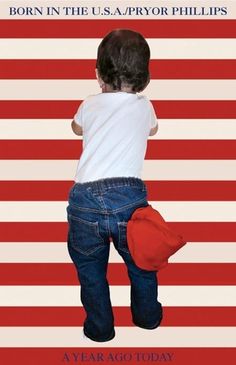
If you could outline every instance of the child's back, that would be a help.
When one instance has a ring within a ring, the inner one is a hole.
[[[150,101],[144,96],[135,93],[119,92],[108,92],[88,97],[82,104],[74,118],[75,122],[81,126],[83,131],[83,152],[80,158],[75,179],[76,182],[94,181],[103,178],[123,176],[132,176],[141,178],[142,169],[147,145],[147,139],[152,128],[157,125],[155,114]]]

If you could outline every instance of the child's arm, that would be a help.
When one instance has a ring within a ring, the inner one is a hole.
[[[72,129],[75,134],[80,136],[83,135],[83,129],[84,125],[83,122],[84,121],[83,114],[84,100],[80,105],[71,123],[71,127]]]
[[[158,129],[158,123],[155,111],[152,103],[149,100],[150,110],[150,129],[149,136],[152,136],[156,134]]]
[[[71,127],[73,131],[76,135],[83,135],[83,131],[81,126],[79,125],[73,120],[71,124]]]

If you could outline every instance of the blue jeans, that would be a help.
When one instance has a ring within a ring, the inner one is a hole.
[[[131,285],[131,310],[133,323],[141,328],[153,329],[159,326],[162,318],[162,306],[157,299],[157,272],[144,270],[136,266],[129,252],[126,233],[127,223],[135,209],[148,205],[146,186],[141,179],[134,177],[112,177],[84,183],[75,183],[69,193],[69,204],[67,208],[67,215],[69,224],[68,241],[68,249],[71,258],[76,267],[81,287],[81,301],[87,314],[83,329],[86,336],[95,341],[102,342],[111,340],[115,336],[114,319],[110,298],[109,286],[106,278],[111,237],[116,249],[126,264]]]

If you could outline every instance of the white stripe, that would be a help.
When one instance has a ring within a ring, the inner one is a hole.
[[[159,201],[149,201],[153,208],[157,209],[159,211],[166,221],[183,222],[194,222],[198,221],[203,222],[235,222],[236,218],[236,201]],[[68,202],[49,201],[0,201],[0,222],[64,222],[67,220],[66,209],[68,205]]]
[[[0,263],[72,263],[71,259],[69,256],[66,243],[48,242],[0,242]],[[188,242],[182,249],[177,252],[169,259],[169,263],[236,263],[236,242]],[[110,247],[109,263],[123,263],[123,260],[115,249],[113,244],[111,244]]]
[[[236,139],[236,120],[230,119],[177,119],[173,120],[169,119],[161,119],[158,121],[159,129],[157,134],[148,138],[160,140],[171,139],[177,140],[188,139],[221,139]]]
[[[4,285],[0,287],[1,301],[0,306],[58,306],[81,306],[80,297],[80,286],[74,286],[70,285],[66,286],[39,286],[41,285],[33,286],[28,285],[24,286]],[[165,286],[160,285],[158,288],[158,299],[162,304],[164,306],[236,306],[236,298],[235,294],[236,286],[229,286],[231,285],[222,286],[212,285],[214,286],[204,285],[200,286],[196,285],[191,286],[187,285],[179,285],[173,286],[169,285]],[[110,286],[111,300],[113,306],[130,306],[130,286],[126,285],[119,286]]]
[[[206,242],[208,243],[202,242],[188,242],[181,250],[177,251],[174,255],[169,258],[169,263],[226,263],[236,263],[236,242]]]
[[[1,50],[0,59],[96,59],[97,55],[97,49],[101,41],[101,38],[85,39],[28,39],[0,39],[0,48]],[[195,39],[197,38],[176,39],[166,38],[160,39],[146,38],[150,47],[152,59],[236,59],[236,39]]]
[[[73,132],[71,128],[71,122],[73,117],[72,115],[71,119],[9,119],[0,119],[1,139],[25,139],[29,140],[34,139],[48,140],[66,139],[70,140],[75,139],[83,139],[79,136],[76,136]]]
[[[236,180],[236,160],[145,160],[143,166],[142,179],[147,180],[215,180]],[[0,160],[0,180],[54,180],[74,180],[77,165],[78,161],[74,160]]]
[[[88,95],[101,92],[100,91],[98,83],[94,80],[0,80],[0,100],[77,100],[84,99]],[[152,80],[145,91],[145,95],[147,95],[149,99],[156,100],[236,100],[236,80]]]
[[[125,360],[132,361],[143,362],[141,353],[145,353],[144,357],[145,361],[149,358],[149,361],[156,361],[156,356],[159,347],[192,348],[233,348],[236,344],[236,327],[183,327],[161,327],[152,331],[148,331],[135,327],[115,327],[116,335],[111,341],[105,343],[106,348],[137,348],[136,352],[128,351],[129,357],[121,352],[119,356],[123,356],[123,360],[127,363]],[[74,347],[82,349],[87,348],[101,348],[101,343],[83,338],[83,334],[82,327],[60,327],[1,327],[0,332],[0,347],[19,347],[17,348],[26,347],[41,347],[46,348],[51,347],[56,348],[69,347]],[[73,359],[70,349],[61,354],[61,361],[63,361],[63,355],[67,354],[67,358]],[[111,352],[110,354],[106,355],[108,360],[107,365],[110,361],[114,362],[115,354]],[[156,350],[145,352],[139,348],[149,348],[151,347],[156,348]],[[88,359],[91,355],[83,351],[84,355]],[[95,353],[92,358],[97,358]],[[76,352],[79,360],[79,352]],[[165,352],[162,348],[161,353]],[[174,358],[174,350],[172,353]],[[150,360],[153,356],[154,360]]]
[[[143,167],[142,175],[144,180],[197,180],[236,180],[236,160],[168,160],[146,160]]]
[[[214,140],[215,139],[236,139],[236,119],[159,119],[158,122],[159,126],[158,133],[153,136],[149,136],[149,139],[156,140],[166,140],[172,139],[176,140],[191,139],[197,140],[208,139]],[[59,139],[68,140],[82,140],[82,136],[77,136],[72,132],[71,125],[71,119],[0,119],[1,139],[34,139],[55,140]]]

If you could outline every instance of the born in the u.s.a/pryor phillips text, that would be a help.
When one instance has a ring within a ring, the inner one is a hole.
[[[117,16],[115,17],[124,16],[146,17],[149,16],[155,17],[156,16],[184,16],[202,16],[206,17],[213,16],[223,16],[227,15],[227,7],[218,7],[214,6],[208,7],[168,7],[160,6],[162,7],[152,6],[117,6],[91,6],[93,7],[84,6],[70,7],[72,6],[60,7],[36,7],[9,7],[9,15],[13,16],[80,16],[86,17],[87,16]]]

